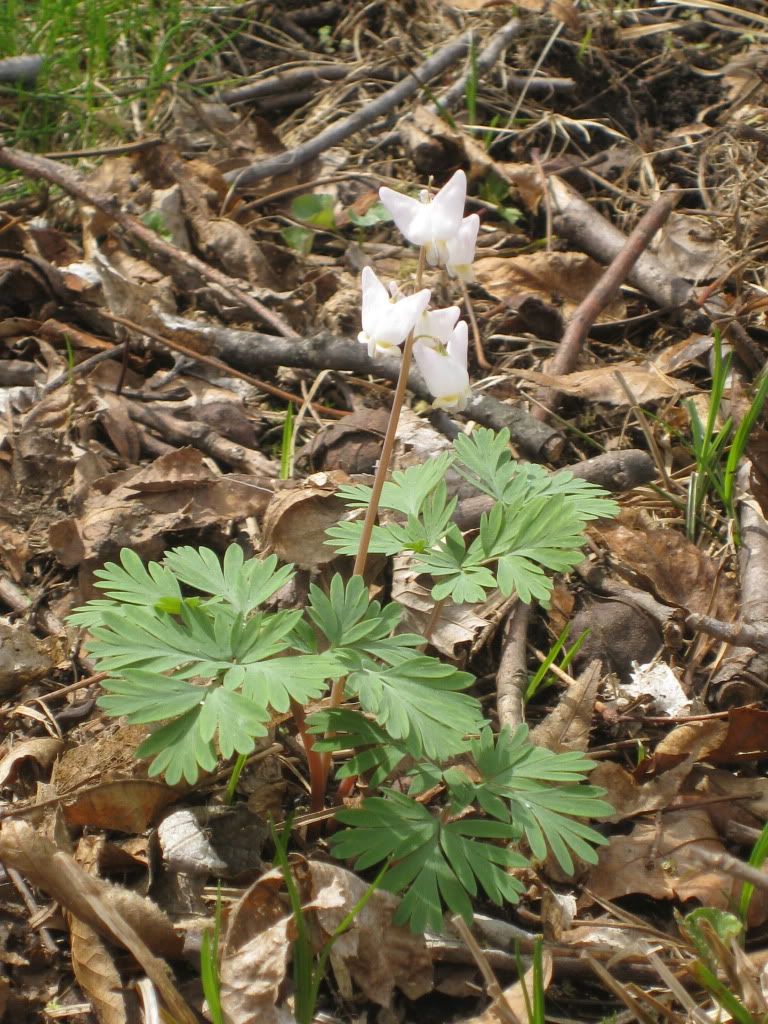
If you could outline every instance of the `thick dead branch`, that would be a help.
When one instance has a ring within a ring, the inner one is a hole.
[[[279,338],[254,332],[229,329],[165,315],[163,321],[167,332],[179,331],[186,340],[194,336],[205,342],[218,358],[234,368],[248,372],[263,368],[280,366],[306,369],[350,371],[363,376],[374,375],[392,381],[397,379],[400,364],[396,357],[368,356],[367,349],[356,341],[324,334],[306,340]],[[556,462],[563,449],[564,441],[557,431],[535,420],[524,410],[489,397],[479,395],[472,398],[464,413],[466,417],[497,430],[507,426],[513,441],[527,458]],[[431,399],[427,387],[417,370],[411,369],[408,386],[414,394],[425,399]]]
[[[610,264],[627,244],[627,237],[617,228],[596,211],[559,177],[552,175],[547,180],[548,197],[553,215],[553,225],[556,232],[577,246],[600,263]],[[650,297],[661,308],[684,306],[693,294],[692,286],[685,280],[674,277],[654,255],[646,251],[642,253],[626,276],[627,281]]]
[[[467,32],[449,43],[417,68],[412,70],[407,78],[399,82],[372,101],[364,105],[348,117],[336,123],[304,143],[269,160],[227,173],[224,177],[237,187],[242,188],[278,174],[283,174],[301,166],[370,124],[393,109],[467,54],[471,34]]]
[[[215,283],[237,303],[251,311],[257,319],[269,326],[284,337],[297,337],[296,332],[277,314],[270,310],[245,290],[243,286],[226,274],[210,266],[195,256],[172,245],[138,219],[124,212],[113,196],[107,196],[86,183],[81,176],[70,168],[57,164],[51,160],[8,147],[0,146],[0,165],[18,171],[27,177],[56,185],[79,201],[95,207],[118,224],[128,235],[145,246],[152,255],[167,262],[172,273],[180,268],[193,271],[205,280]]]
[[[749,492],[750,465],[745,462],[738,474],[738,485],[742,498],[739,504],[739,521],[742,544],[739,553],[741,605],[741,618],[743,627],[765,637],[768,632],[768,612],[766,608],[766,594],[768,590],[768,524],[756,502]],[[768,675],[768,654],[761,645],[754,650],[752,644],[732,648],[712,680],[712,694],[718,706],[728,707],[750,702],[765,695],[764,681]]]
[[[553,375],[567,374],[575,370],[581,350],[590,329],[599,315],[613,299],[661,226],[665,223],[681,196],[679,189],[669,189],[642,217],[620,250],[595,285],[576,309],[567,326],[555,355],[546,368]],[[537,418],[544,419],[558,404],[557,391],[547,388],[539,394],[534,414]]]

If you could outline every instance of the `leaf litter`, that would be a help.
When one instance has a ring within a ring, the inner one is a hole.
[[[325,529],[347,514],[337,488],[369,480],[379,449],[390,387],[355,358],[359,271],[375,257],[393,277],[403,252],[389,224],[375,212],[378,186],[412,187],[464,167],[481,224],[472,303],[491,370],[475,365],[471,382],[495,416],[514,405],[535,419],[542,388],[560,394],[551,468],[637,448],[652,456],[655,478],[620,493],[621,517],[592,525],[589,565],[559,579],[558,613],[535,606],[516,658],[525,687],[559,634],[558,614],[570,623],[572,639],[591,630],[571,668],[556,657],[523,710],[537,745],[589,754],[615,812],[600,825],[607,840],[596,867],[578,863],[571,878],[548,856],[522,874],[523,902],[495,915],[515,936],[504,949],[477,926],[476,942],[416,935],[392,923],[396,897],[377,891],[331,950],[322,1006],[334,1021],[385,1011],[387,1020],[527,1020],[536,933],[547,935],[539,980],[554,1017],[599,1022],[610,1012],[683,1022],[687,1014],[739,1013],[701,980],[706,962],[753,1015],[763,1011],[765,886],[748,905],[746,949],[703,928],[698,946],[678,920],[697,906],[733,914],[745,880],[724,867],[729,852],[745,864],[768,819],[764,653],[727,642],[729,624],[765,627],[765,427],[760,411],[743,453],[734,519],[721,503],[724,461],[705,464],[695,451],[689,397],[707,422],[716,330],[734,359],[715,426],[744,416],[762,360],[765,141],[759,128],[768,96],[743,28],[765,31],[754,5],[674,4],[665,22],[652,4],[606,18],[599,5],[526,2],[514,27],[499,5],[465,0],[445,5],[414,4],[406,37],[398,6],[292,4],[256,15],[269,47],[258,48],[237,4],[216,9],[225,48],[182,72],[177,93],[135,113],[131,153],[119,138],[79,163],[84,192],[23,193],[19,174],[0,203],[3,237],[0,348],[0,716],[0,853],[4,897],[0,928],[0,1021],[70,1019],[118,1024],[131,1018],[134,980],[144,1007],[159,996],[176,1021],[195,1021],[205,1011],[199,981],[200,936],[214,926],[215,880],[225,878],[219,966],[226,1021],[292,1020],[291,959],[296,929],[271,852],[268,821],[307,807],[304,742],[280,721],[240,776],[235,813],[221,806],[226,765],[191,787],[152,780],[131,753],[146,728],[110,724],[93,704],[98,687],[65,615],[93,594],[94,572],[128,546],[147,559],[181,543],[277,554],[303,570],[296,584],[274,598],[280,607],[302,606],[310,581],[322,585],[345,559],[325,543]],[[506,46],[472,86],[471,62],[459,60],[442,74],[441,90],[468,74],[447,117],[418,91],[395,110],[393,142],[376,149],[383,130],[365,125],[299,165],[292,156],[338,118],[363,106],[425,51],[445,46],[458,26],[472,26],[483,45],[504,29]],[[573,370],[554,373],[547,362],[628,232],[665,189],[676,184],[691,190],[593,319]],[[371,880],[330,862],[312,823],[299,826],[293,868],[317,954]],[[446,603],[430,634],[434,648],[477,675],[491,704],[509,606],[492,593],[480,609]],[[428,414],[415,388],[412,414],[401,426],[400,468],[429,460],[471,422]],[[389,558],[372,559],[371,591],[408,609],[408,630],[424,633],[430,620],[426,588]],[[315,80],[309,95],[282,85],[286,37],[309,69],[343,68],[342,86]],[[301,415],[293,481],[280,481],[281,434],[288,400]],[[276,76],[257,107],[222,99],[233,79]],[[239,171],[277,156],[285,165],[247,188],[234,188]],[[337,348],[330,371],[319,378],[309,350],[326,335]],[[222,367],[212,327],[226,329],[242,357]],[[530,456],[534,426],[524,417],[512,433],[517,452]],[[6,96],[12,135],[29,96]],[[703,501],[686,516],[692,478],[706,482]],[[575,899],[576,917],[553,917],[552,899]],[[680,688],[670,704],[653,672]],[[699,10],[695,48],[684,11]],[[115,228],[110,202],[134,219]]]

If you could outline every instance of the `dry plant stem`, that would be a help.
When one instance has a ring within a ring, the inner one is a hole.
[[[115,222],[131,237],[142,244],[154,255],[170,262],[172,268],[182,266],[197,273],[201,277],[218,285],[237,303],[243,306],[283,337],[297,337],[296,332],[277,314],[273,312],[252,296],[228,275],[208,265],[197,257],[170,244],[136,218],[124,212],[115,199],[88,185],[79,174],[46,158],[33,155],[12,147],[0,146],[0,165],[18,171],[28,177],[56,185],[79,201],[93,206]]]
[[[443,609],[447,601],[447,598],[442,598],[434,603],[431,613],[424,630],[424,640],[429,641],[438,622]]]
[[[497,706],[500,728],[507,726],[514,728],[525,721],[524,708],[524,695],[528,684],[526,640],[530,614],[530,605],[519,602],[508,618],[504,633],[502,650],[496,678]]]
[[[491,365],[486,358],[482,344],[480,333],[472,302],[471,301],[466,283],[462,280],[460,286],[464,302],[466,313],[469,320],[473,338],[475,353],[478,364],[480,368],[486,370],[491,368]]]
[[[301,166],[375,121],[422,88],[427,83],[459,60],[466,54],[469,44],[470,34],[466,32],[453,40],[417,68],[413,70],[407,78],[393,86],[375,99],[361,107],[348,117],[334,124],[306,142],[274,158],[225,174],[225,179],[239,189],[278,174],[283,174]]]
[[[570,374],[576,367],[581,350],[590,329],[599,315],[615,296],[635,265],[648,247],[655,234],[666,221],[681,198],[681,192],[673,187],[646,212],[596,284],[581,303],[568,323],[557,351],[546,370],[553,375]],[[538,397],[540,404],[533,414],[538,418],[546,417],[547,410],[555,409],[558,403],[557,393],[547,388]]]
[[[515,1014],[507,1001],[503,991],[484,952],[465,922],[459,915],[454,915],[451,919],[452,926],[462,939],[470,951],[485,982],[488,996],[494,999],[491,1008],[499,1018],[507,1024],[520,1024],[519,1018]]]

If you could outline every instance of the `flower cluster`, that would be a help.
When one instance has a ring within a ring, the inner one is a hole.
[[[423,289],[411,296],[403,296],[394,284],[389,293],[371,267],[365,267],[362,276],[362,328],[358,341],[367,345],[371,357],[377,351],[398,351],[410,333],[414,333],[413,356],[435,400],[434,405],[457,411],[466,405],[471,394],[467,367],[468,325],[459,319],[459,306],[429,311],[430,289]],[[468,283],[473,280],[472,265],[479,226],[478,215],[463,216],[466,193],[466,175],[459,169],[431,201],[425,189],[418,200],[384,187],[378,192],[382,202],[407,240],[424,249],[427,262],[432,266],[444,265],[450,275]]]

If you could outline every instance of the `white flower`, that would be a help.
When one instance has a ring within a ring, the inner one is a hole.
[[[413,329],[417,321],[428,305],[431,293],[429,289],[423,289],[415,294],[404,298],[391,298],[383,284],[372,269],[366,266],[362,273],[362,330],[358,335],[358,340],[368,346],[369,357],[373,357],[376,351],[391,351],[399,348]]]
[[[467,283],[472,283],[475,279],[472,267],[475,253],[476,242],[480,224],[480,220],[477,214],[472,214],[463,219],[457,233],[447,244],[447,251],[446,266],[449,273]]]
[[[471,396],[467,365],[468,331],[466,322],[460,320],[454,328],[446,345],[435,348],[422,344],[415,344],[414,349],[414,358],[429,390],[435,398],[433,405],[444,409],[460,411],[466,406]]]
[[[407,240],[416,245],[425,247],[427,262],[432,266],[446,263],[448,256],[448,244],[457,234],[461,225],[466,197],[466,176],[463,170],[458,170],[431,200],[427,191],[423,189],[418,200],[385,187],[379,190],[380,200],[392,216],[396,225]]]
[[[441,309],[433,310],[427,310],[421,314],[415,326],[414,333],[415,342],[431,348],[436,348],[447,345],[460,314],[460,309],[457,305]]]

